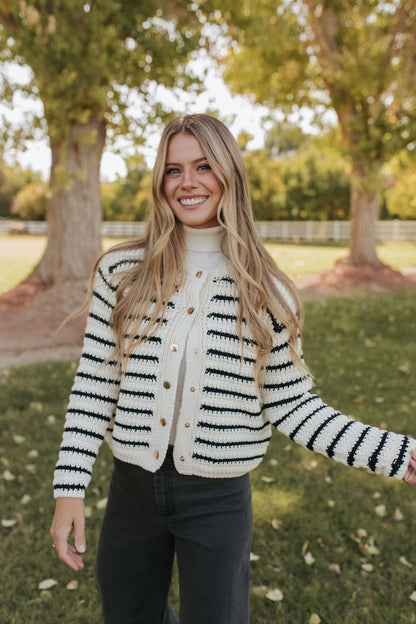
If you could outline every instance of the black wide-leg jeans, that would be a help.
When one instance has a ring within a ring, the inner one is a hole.
[[[105,624],[249,624],[249,574],[252,525],[251,492],[248,474],[236,478],[212,479],[178,474],[174,466],[171,447],[163,464],[156,474],[115,459],[108,501],[102,525],[96,563],[96,578]],[[179,574],[180,602],[179,619],[167,603],[175,553]]]

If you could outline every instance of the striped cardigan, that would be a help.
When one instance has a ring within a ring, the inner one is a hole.
[[[116,300],[117,280],[120,272],[140,261],[139,251],[108,253],[101,262],[95,281],[82,354],[70,397],[62,443],[54,477],[54,496],[83,497],[91,476],[93,464],[104,437],[108,439],[117,458],[153,472],[160,468],[167,450],[174,410],[179,368],[182,357],[187,357],[181,410],[178,419],[174,450],[175,465],[179,473],[218,478],[239,476],[255,468],[263,460],[271,435],[271,425],[299,444],[350,466],[363,467],[380,474],[401,478],[405,473],[411,449],[416,446],[416,440],[362,424],[329,407],[311,391],[312,379],[303,377],[291,359],[286,328],[270,315],[270,326],[274,339],[265,374],[265,383],[260,393],[256,389],[253,373],[257,347],[247,327],[243,324],[243,359],[236,329],[237,288],[226,269],[207,272],[191,267],[184,284],[169,301],[164,319],[155,334],[134,349],[122,378],[114,361],[106,362],[114,348],[114,337],[109,321]]]

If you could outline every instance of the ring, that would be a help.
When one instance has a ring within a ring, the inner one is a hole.
[[[56,548],[55,544],[52,544],[52,548]]]

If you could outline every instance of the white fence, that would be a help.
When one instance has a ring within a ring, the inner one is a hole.
[[[256,225],[260,235],[263,239],[290,240],[304,240],[308,241],[319,240],[344,241],[349,239],[350,225],[349,221],[258,221]],[[397,241],[416,241],[416,221],[395,221],[378,221],[376,231],[378,241],[388,240]],[[8,233],[38,235],[45,235],[47,231],[47,223],[40,221],[16,221],[0,220],[0,233]],[[136,237],[144,231],[144,222],[103,222],[101,230],[103,236],[110,237]]]

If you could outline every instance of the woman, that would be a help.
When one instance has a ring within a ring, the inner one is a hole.
[[[60,558],[75,571],[83,567],[81,555],[85,550],[83,497],[100,444],[107,433],[114,454],[114,467],[97,556],[96,578],[106,624],[179,622],[167,602],[174,553],[178,562],[181,607],[180,620],[183,624],[244,624],[249,622],[249,560],[252,523],[249,471],[260,463],[271,435],[271,425],[304,446],[351,466],[362,467],[412,483],[416,481],[416,440],[363,425],[335,411],[310,392],[313,382],[301,354],[301,308],[296,290],[289,279],[279,271],[259,239],[253,222],[244,164],[236,142],[223,123],[207,115],[185,115],[171,121],[163,132],[153,173],[153,210],[143,239],[121,245],[102,256],[93,273],[88,320],[83,351],[69,403],[62,445],[55,473],[56,510],[50,531]],[[76,547],[67,544],[73,527]]]

